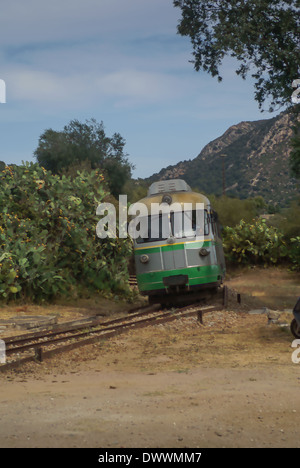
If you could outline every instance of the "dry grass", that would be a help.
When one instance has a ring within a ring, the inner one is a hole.
[[[239,293],[248,295],[258,299],[262,304],[274,310],[278,310],[293,309],[297,299],[300,295],[300,272],[292,272],[286,269],[273,267],[265,269],[263,268],[241,269],[229,272],[227,282],[229,287],[234,289]]]

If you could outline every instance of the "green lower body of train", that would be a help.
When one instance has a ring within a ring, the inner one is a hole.
[[[210,266],[200,266],[184,268],[176,270],[162,271],[146,273],[137,275],[137,282],[140,291],[149,293],[159,291],[165,291],[168,286],[173,287],[186,285],[188,287],[213,286],[221,283],[222,273],[220,266],[216,265],[212,265]],[[176,284],[176,280],[178,277],[178,284]],[[175,279],[172,281],[172,276]],[[167,279],[170,281],[163,281]],[[184,283],[185,279],[188,280]]]
[[[216,288],[222,284],[225,273],[225,265],[223,261],[219,261],[218,246],[217,242],[205,242],[203,246],[210,250],[210,254],[202,257],[199,254],[199,247],[192,243],[185,243],[167,246],[159,246],[151,248],[140,248],[135,251],[137,269],[136,274],[137,282],[140,293],[144,295],[148,295],[150,301],[156,297],[193,293],[199,291]],[[170,268],[162,267],[162,263],[168,263],[169,267],[171,262],[163,262],[167,255],[174,254],[174,264]],[[139,258],[144,255],[149,257],[149,263],[145,265],[139,263]],[[161,258],[161,264],[158,263]]]

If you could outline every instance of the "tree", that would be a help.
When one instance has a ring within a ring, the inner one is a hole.
[[[291,141],[291,145],[292,149],[290,157],[290,164],[291,172],[294,177],[298,179],[300,179],[300,123],[298,122],[297,122],[294,128],[294,136]]]
[[[261,212],[262,212],[266,206],[264,199],[260,196],[243,200],[237,198],[233,198],[226,196],[217,197],[214,195],[209,195],[208,197],[211,201],[211,203],[214,209],[218,214],[220,222],[223,227],[233,227],[238,224],[242,220],[247,223],[250,223],[253,219],[258,217]]]
[[[255,80],[255,97],[261,109],[264,102],[270,98],[269,110],[273,111],[275,106],[283,106],[291,102],[292,89],[291,84],[293,80],[298,78],[298,72],[300,48],[299,34],[300,26],[300,0],[174,0],[174,6],[181,8],[182,16],[177,30],[181,35],[190,37],[193,46],[194,68],[198,71],[203,69],[221,82],[220,67],[225,56],[230,56],[236,59],[239,65],[235,72],[245,79],[249,72]]]
[[[121,193],[126,180],[130,178],[133,166],[128,160],[128,156],[124,151],[125,141],[119,133],[115,133],[110,139],[105,133],[103,122],[97,123],[95,118],[82,123],[77,120],[72,120],[69,124],[65,126],[63,131],[55,131],[49,128],[40,136],[38,146],[34,153],[39,165],[55,174],[66,173],[71,176],[73,168],[77,174],[77,168],[96,169],[101,169],[104,173],[107,179],[108,186],[112,194],[116,197]]]

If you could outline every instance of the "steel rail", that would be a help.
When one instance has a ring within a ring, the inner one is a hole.
[[[99,318],[95,317],[90,317],[86,319],[81,319],[73,321],[58,325],[53,325],[42,331],[26,333],[5,338],[3,338],[7,346],[13,344],[22,343],[26,344],[29,340],[33,340],[46,337],[55,336],[69,332],[83,329],[92,328],[102,325],[104,326],[109,325],[120,322],[126,319],[126,317],[120,317],[112,320],[104,321]],[[152,311],[155,311],[156,307],[152,306],[146,306],[136,309],[133,314],[130,310],[130,317],[140,316],[138,315],[144,315]]]
[[[74,326],[50,333],[42,334],[42,332],[38,334],[34,334],[29,337],[23,336],[16,339],[10,339],[10,341],[5,341],[6,345],[6,354],[9,355],[25,351],[29,349],[39,347],[43,345],[46,346],[70,340],[71,339],[77,339],[97,333],[100,334],[117,329],[132,326],[136,323],[140,324],[143,322],[151,322],[157,318],[167,316],[173,313],[172,311],[158,312],[157,315],[143,319],[140,318],[145,316],[143,315],[148,315],[154,311],[147,311],[134,314],[129,317],[123,317],[100,323],[97,321],[88,326]],[[55,336],[63,334],[65,335],[60,338]],[[86,331],[80,332],[80,331],[83,327]],[[133,320],[137,318],[137,323]],[[42,339],[44,341],[36,341]],[[191,306],[188,307],[190,310]]]
[[[217,306],[208,306],[202,307],[198,304],[192,304],[181,309],[169,310],[164,312],[158,311],[158,313],[150,317],[142,318],[142,317],[152,312],[146,311],[133,314],[129,317],[122,317],[108,321],[99,323],[90,327],[92,329],[59,338],[53,338],[47,341],[32,343],[33,342],[20,345],[20,338],[18,336],[16,341],[19,345],[10,348],[14,341],[10,338],[8,342],[7,355],[18,353],[32,348],[35,352],[35,356],[29,356],[0,366],[0,371],[15,367],[29,361],[42,361],[55,355],[64,352],[83,346],[104,340],[120,334],[135,328],[143,328],[155,324],[161,324],[181,318],[188,317],[197,314],[199,322],[203,323],[203,314],[220,308]],[[65,341],[70,341],[66,344],[49,350],[44,349],[48,346],[59,343]],[[58,333],[65,333],[74,331],[69,329],[68,331],[60,329]],[[42,338],[48,338],[49,334],[45,334]],[[96,325],[101,328],[95,329]],[[77,341],[69,343],[75,339]],[[25,338],[23,337],[23,343]]]

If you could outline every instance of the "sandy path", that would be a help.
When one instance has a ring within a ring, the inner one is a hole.
[[[201,447],[300,447],[299,417],[300,367],[291,360],[293,338],[287,329],[268,324],[266,316],[221,312],[205,318],[204,325],[200,326],[195,319],[182,320],[172,324],[134,331],[103,343],[85,348],[37,365],[31,364],[18,373],[0,374],[0,447]]]

